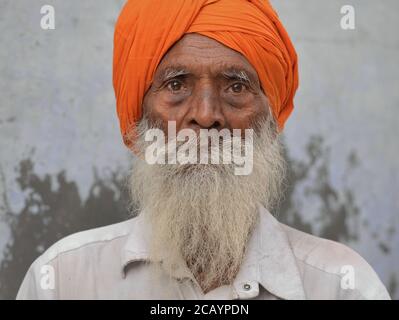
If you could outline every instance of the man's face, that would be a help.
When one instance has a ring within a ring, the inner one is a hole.
[[[253,171],[247,176],[236,175],[232,165],[197,165],[163,164],[151,165],[143,159],[135,163],[130,179],[132,201],[149,220],[152,226],[151,253],[153,261],[163,261],[162,266],[168,273],[172,273],[175,266],[181,264],[181,257],[204,290],[223,284],[231,283],[243,260],[247,240],[258,218],[258,203],[269,209],[278,198],[284,175],[284,161],[274,119],[270,114],[265,94],[261,90],[256,71],[242,55],[209,38],[195,34],[190,34],[183,37],[164,57],[155,73],[154,82],[144,98],[144,115],[136,128],[138,136],[136,143],[138,154],[145,154],[148,143],[145,138],[149,129],[161,127],[167,135],[168,121],[176,121],[176,130],[191,129],[198,131],[202,129],[230,130],[237,129],[254,129],[253,150]]]
[[[160,121],[165,132],[169,121],[176,121],[177,131],[188,128],[198,131],[200,129],[247,129],[251,127],[252,122],[261,116],[266,117],[268,113],[267,99],[260,85],[257,73],[244,56],[212,39],[198,34],[187,34],[173,46],[163,58],[156,70],[152,84],[144,98],[144,111],[152,121]]]

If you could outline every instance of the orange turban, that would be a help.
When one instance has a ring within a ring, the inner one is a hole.
[[[142,103],[146,92],[150,86],[157,67],[167,50],[186,33],[198,33],[213,39],[244,55],[257,72],[262,88],[267,96],[280,130],[293,109],[293,100],[298,83],[297,55],[288,35],[276,13],[267,0],[130,0],[124,6],[116,24],[114,37],[113,82],[121,132],[126,146],[130,144],[126,137],[128,132],[142,116]]]

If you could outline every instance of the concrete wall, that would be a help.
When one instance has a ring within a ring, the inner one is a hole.
[[[113,26],[124,1],[98,0],[45,0],[0,0],[0,199],[0,298],[13,298],[25,272],[32,261],[57,239],[73,232],[118,221],[127,215],[125,178],[132,161],[120,140],[112,87],[112,50]],[[307,0],[297,1],[273,0],[274,4],[286,26],[298,51],[300,71],[300,87],[296,99],[296,109],[287,123],[284,134],[291,168],[291,186],[278,214],[280,219],[303,230],[345,243],[359,252],[375,269],[394,297],[399,299],[399,228],[398,171],[399,67],[398,58],[399,39],[395,33],[399,26],[395,16],[399,8],[399,2],[394,0],[374,1]],[[46,4],[54,5],[56,17],[56,30],[42,30],[40,26],[40,8]],[[340,8],[347,3],[355,8],[355,30],[343,30],[340,26]]]

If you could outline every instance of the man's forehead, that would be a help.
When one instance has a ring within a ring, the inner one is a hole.
[[[177,74],[192,74],[208,72],[217,75],[223,72],[229,73],[246,74],[248,78],[254,81],[258,79],[257,72],[246,58],[240,53],[226,46],[215,40],[205,36],[197,34],[187,34],[182,38],[165,54],[156,70],[156,77],[162,77],[173,72]]]

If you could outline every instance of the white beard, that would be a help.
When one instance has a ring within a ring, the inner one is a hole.
[[[270,210],[277,202],[281,194],[281,189],[285,174],[285,162],[282,153],[282,146],[275,128],[274,120],[269,116],[266,120],[262,120],[254,126],[253,151],[253,172],[246,176],[235,175],[233,165],[213,165],[209,164],[185,165],[150,165],[140,159],[134,164],[130,177],[129,185],[131,194],[131,201],[147,216],[152,228],[151,258],[156,261],[164,258],[162,265],[164,271],[171,273],[176,265],[184,261],[205,292],[216,285],[228,284],[232,282],[241,265],[249,237],[258,220],[258,204]],[[138,138],[136,145],[139,156],[144,154],[148,142],[144,142],[145,131],[153,127],[144,116],[136,128]],[[165,261],[165,243],[169,252]]]

